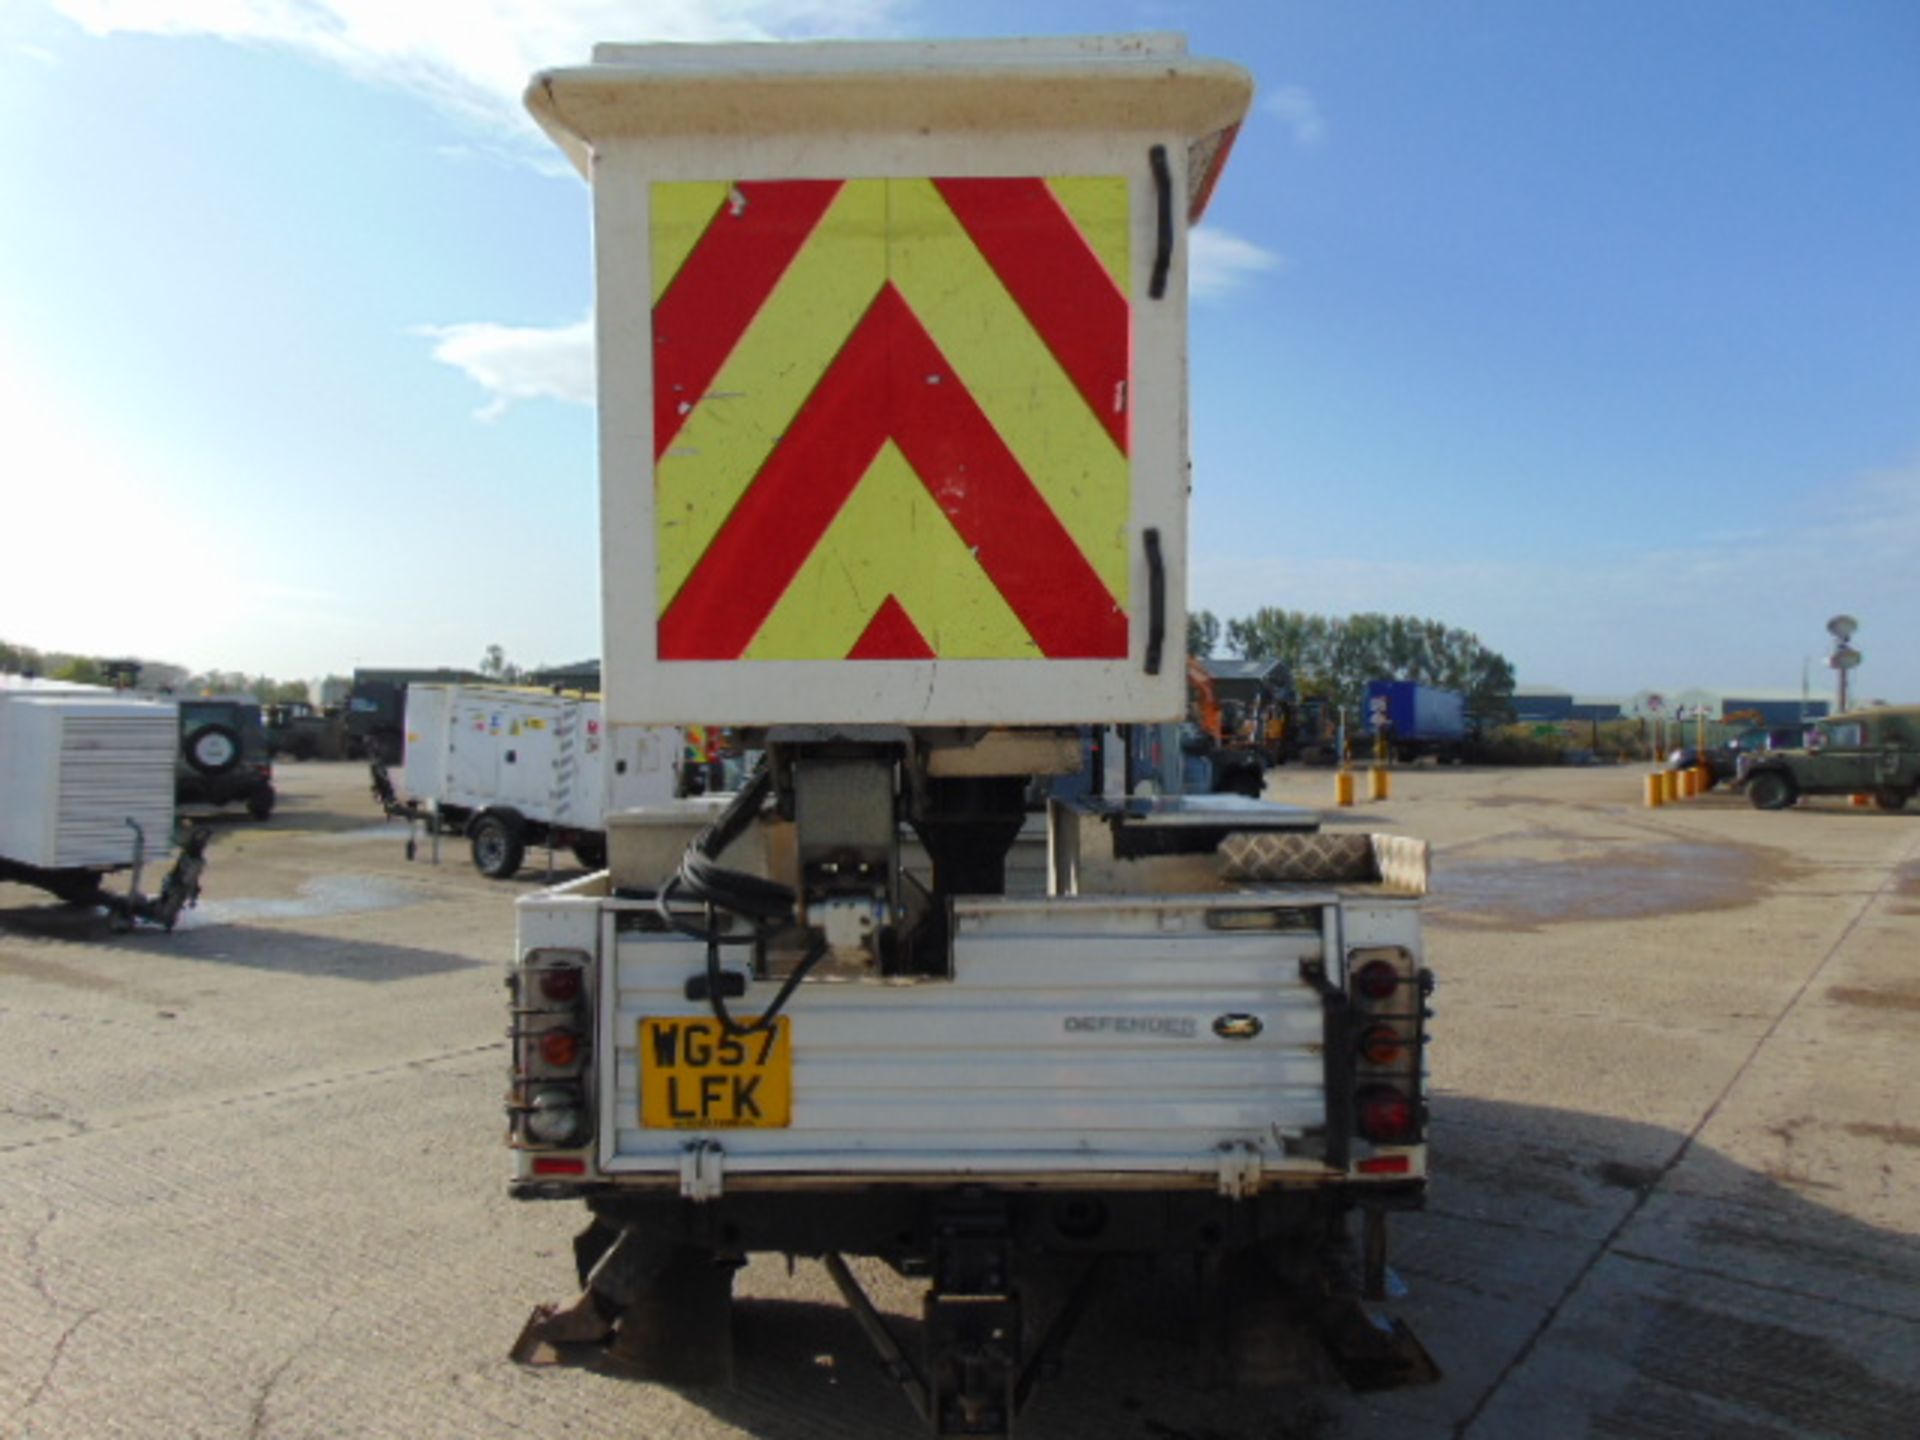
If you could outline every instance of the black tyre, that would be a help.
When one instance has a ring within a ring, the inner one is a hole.
[[[201,775],[212,777],[228,774],[240,764],[242,757],[241,739],[237,731],[226,725],[212,724],[196,730],[186,739],[184,751],[187,764]]]
[[[470,846],[474,865],[487,878],[501,880],[511,878],[521,867],[525,849],[523,829],[517,817],[487,812],[474,820],[469,827]]]
[[[607,865],[607,845],[604,837],[595,835],[578,837],[571,846],[572,853],[581,866],[589,870],[598,871]]]
[[[264,822],[270,818],[274,810],[277,797],[275,790],[271,785],[260,785],[248,795],[246,804],[249,817],[258,822]]]
[[[1787,808],[1792,805],[1796,797],[1795,786],[1787,775],[1779,771],[1767,770],[1752,776],[1748,782],[1747,789],[1750,802],[1756,809],[1772,811]]]
[[[1910,797],[1909,791],[1893,786],[1882,786],[1873,793],[1874,804],[1882,811],[1898,811],[1904,808]]]

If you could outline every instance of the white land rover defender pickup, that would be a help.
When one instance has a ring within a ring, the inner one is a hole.
[[[728,1375],[733,1272],[754,1253],[818,1257],[933,1434],[1004,1435],[1117,1256],[1191,1257],[1224,1309],[1258,1280],[1322,1336],[1352,1379],[1384,1385],[1432,1375],[1418,1342],[1360,1307],[1385,1290],[1386,1215],[1420,1203],[1426,1178],[1428,991],[1419,920],[1427,850],[1407,837],[1322,833],[1313,813],[1241,797],[1137,794],[1124,727],[1177,720],[1186,705],[1186,245],[1251,97],[1246,73],[1155,35],[1064,40],[597,48],[592,65],[536,76],[528,103],[592,182],[596,215],[606,718],[613,727],[724,723],[767,758],[739,793],[608,815],[608,870],[520,902],[508,1104],[515,1196],[585,1202],[577,1300],[535,1312],[515,1352],[529,1362],[608,1352],[642,1374],[687,1383]],[[907,1356],[844,1257],[876,1257],[928,1282],[921,1355]],[[1083,1262],[1070,1300],[1024,1313],[1021,1274],[1034,1256]],[[1091,794],[1028,811],[1036,781],[1080,771],[1087,725],[1106,735]]]

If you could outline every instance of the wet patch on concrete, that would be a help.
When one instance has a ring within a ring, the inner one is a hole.
[[[392,841],[396,846],[404,845],[409,829],[406,824],[397,822],[377,822],[348,829],[334,830],[311,837],[314,843],[325,845],[351,844],[372,841]],[[422,830],[419,834],[422,847],[429,841]],[[442,840],[443,846],[452,842],[451,838],[443,834]]]
[[[1846,1133],[1864,1138],[1878,1139],[1890,1144],[1906,1147],[1920,1148],[1920,1127],[1894,1124],[1890,1125],[1861,1122],[1843,1125]]]
[[[1649,1190],[1659,1181],[1662,1171],[1656,1167],[1632,1165],[1616,1161],[1605,1161],[1596,1166],[1593,1173],[1603,1185],[1638,1192]]]
[[[1433,895],[1426,912],[1435,924],[1464,927],[1497,926],[1503,930],[1532,929],[1559,923],[1641,919],[1649,916],[1728,909],[1752,904],[1789,870],[1773,853],[1755,848],[1674,842],[1644,844],[1553,860],[1469,861],[1449,864],[1443,855],[1434,866]]]
[[[1825,992],[1826,998],[1836,1003],[1864,1008],[1908,1012],[1920,1012],[1920,982],[1907,982],[1878,987],[1846,986],[1831,987]]]
[[[178,929],[193,930],[228,924],[321,919],[335,916],[406,908],[432,898],[413,886],[369,876],[340,875],[319,877],[302,883],[295,898],[241,898],[229,900],[202,900],[198,907],[182,915]]]

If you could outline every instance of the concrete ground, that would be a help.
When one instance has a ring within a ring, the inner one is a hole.
[[[1322,1385],[1222,1394],[1196,1384],[1189,1290],[1177,1279],[1123,1275],[1023,1424],[1026,1435],[1191,1440],[1337,1436],[1907,1436],[1920,1425],[1920,1113],[1920,814],[1887,815],[1826,801],[1765,815],[1724,794],[1645,811],[1639,770],[1396,771],[1393,798],[1327,819],[1424,835],[1437,844],[1429,958],[1441,977],[1434,1044],[1436,1176],[1427,1213],[1397,1221],[1394,1262],[1410,1293],[1397,1306],[1447,1372],[1438,1386],[1359,1398]],[[174,935],[122,935],[33,891],[0,885],[0,1435],[11,1437],[523,1437],[892,1436],[917,1430],[816,1267],[755,1262],[740,1280],[740,1382],[722,1393],[680,1393],[582,1370],[521,1371],[503,1357],[531,1303],[567,1293],[575,1206],[512,1203],[504,1196],[502,964],[512,948],[512,901],[542,880],[482,881],[454,844],[439,867],[404,860],[400,827],[381,825],[358,766],[284,764],[281,811],[267,825],[220,819],[204,903]],[[1319,806],[1333,797],[1328,771],[1281,771],[1272,796]],[[914,1292],[867,1271],[888,1308],[911,1314]]]

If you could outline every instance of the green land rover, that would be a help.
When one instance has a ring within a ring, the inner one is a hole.
[[[1901,810],[1920,788],[1920,705],[1879,707],[1834,715],[1812,724],[1803,747],[1764,751],[1747,758],[1739,783],[1756,809],[1775,810],[1790,806],[1803,796],[1865,794],[1884,810]]]

